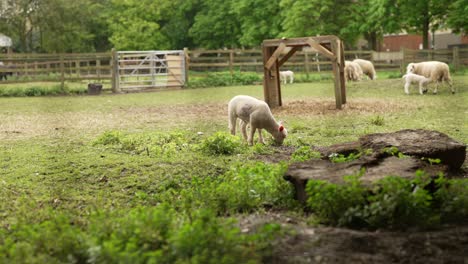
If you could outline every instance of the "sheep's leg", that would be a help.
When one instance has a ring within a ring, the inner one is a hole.
[[[290,78],[290,83],[292,84],[294,80],[294,75],[291,75]]]
[[[409,95],[409,89],[410,83],[408,82],[406,82],[404,88],[405,93],[408,95]]]
[[[247,125],[247,123],[242,121],[241,122],[241,128],[242,134],[244,139],[246,140],[248,139],[247,134],[247,129],[246,131]]]
[[[251,125],[251,128],[249,136],[247,140],[249,145],[251,145],[252,147],[253,143],[253,140],[255,131],[257,128]]]
[[[419,92],[422,96],[423,94],[423,81],[420,81],[419,84]]]
[[[438,87],[440,82],[438,81],[436,81],[435,88],[433,90],[433,94],[437,94],[438,92]]]
[[[264,144],[265,144],[262,136],[262,129],[258,129],[259,139],[259,143]]]
[[[236,133],[236,122],[237,118],[236,116],[229,113],[229,125],[230,133],[233,135],[237,134]]]
[[[452,94],[455,94],[455,89],[454,89],[452,81],[449,79],[447,81],[450,87]]]

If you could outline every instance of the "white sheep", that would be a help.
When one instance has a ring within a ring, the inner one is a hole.
[[[375,69],[373,63],[370,61],[362,59],[356,59],[352,61],[356,63],[361,67],[363,74],[367,75],[371,80],[375,80],[377,77]]]
[[[409,63],[407,67],[407,73],[412,73],[424,76],[431,79],[431,82],[436,82],[435,88],[433,89],[433,93],[436,94],[438,89],[438,85],[444,81],[448,83],[451,89],[452,93],[456,93],[453,87],[448,65],[445,63],[437,61],[425,61],[427,62],[413,63]]]
[[[345,72],[345,78],[348,82],[349,80],[356,81],[360,81],[363,73],[361,67],[357,63],[350,61],[345,61],[344,74]]]
[[[428,78],[421,75],[419,75],[412,73],[407,73],[401,78],[405,79],[405,83],[404,88],[406,94],[409,94],[409,88],[412,82],[413,83],[418,83],[419,85],[419,93],[422,95],[427,89],[422,90],[424,89],[426,85],[427,84],[431,82],[431,79]]]
[[[232,135],[235,135],[236,131],[236,122],[238,117],[241,121],[240,124],[243,137],[248,141],[249,145],[253,145],[254,132],[258,129],[259,139],[260,143],[264,144],[261,130],[264,129],[272,135],[276,143],[282,144],[287,135],[287,131],[280,121],[279,124],[273,116],[268,105],[265,102],[249,96],[243,95],[238,95],[231,99],[228,105],[228,110],[229,128]],[[247,136],[246,126],[250,124],[250,134]]]
[[[294,72],[289,70],[286,71],[281,71],[279,72],[280,76],[280,80],[281,80],[286,84],[287,82],[288,76],[291,84],[292,84],[294,80]]]

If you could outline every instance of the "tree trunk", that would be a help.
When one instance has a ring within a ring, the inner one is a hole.
[[[425,19],[423,27],[423,49],[428,49],[430,48],[429,43],[429,18]]]

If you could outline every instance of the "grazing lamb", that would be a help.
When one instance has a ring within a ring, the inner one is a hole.
[[[265,102],[249,96],[239,95],[231,99],[228,105],[229,128],[232,135],[235,135],[236,131],[236,122],[238,117],[241,121],[240,124],[243,137],[248,141],[249,145],[253,145],[254,132],[258,129],[259,139],[260,143],[264,144],[263,138],[261,132],[263,128],[272,135],[276,143],[282,144],[287,135],[287,131],[281,123],[276,122],[271,112],[269,107]],[[250,134],[247,136],[246,126],[250,124]]]
[[[371,61],[360,59],[356,59],[352,61],[356,63],[361,67],[363,74],[367,75],[370,78],[368,79],[375,80],[377,77],[376,72],[373,64]]]
[[[281,71],[279,72],[280,76],[280,80],[281,80],[286,84],[287,82],[288,76],[291,84],[292,84],[294,80],[294,72],[289,70],[287,71]]]
[[[345,61],[344,74],[345,72],[345,78],[348,82],[349,80],[356,81],[360,81],[363,73],[361,68],[358,64],[351,61]]]
[[[456,93],[453,87],[448,65],[445,63],[437,61],[425,61],[427,62],[413,63],[409,63],[407,67],[407,73],[412,73],[424,76],[431,79],[431,82],[436,82],[435,88],[433,89],[433,93],[436,94],[438,89],[438,85],[444,81],[448,83],[451,89],[452,93]]]
[[[407,73],[401,78],[405,79],[405,84],[404,89],[406,94],[409,94],[409,88],[412,82],[413,83],[418,83],[419,85],[419,92],[422,96],[423,94],[423,93],[427,91],[427,89],[422,90],[424,86],[432,81],[428,78],[421,75],[419,75],[412,73]]]

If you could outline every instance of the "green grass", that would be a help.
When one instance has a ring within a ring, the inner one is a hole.
[[[271,145],[250,147],[227,135],[227,103],[234,95],[245,94],[262,98],[263,92],[261,85],[221,87],[118,95],[0,98],[0,200],[0,262],[61,263],[74,259],[79,263],[100,263],[164,261],[199,262],[223,258],[225,263],[235,263],[235,259],[260,262],[270,254],[269,247],[273,238],[284,233],[274,222],[245,234],[231,221],[247,213],[271,210],[295,213],[302,212],[292,198],[292,188],[281,178],[290,160],[272,164],[259,162],[261,156],[273,154],[279,150]],[[439,94],[419,96],[413,86],[410,96],[403,93],[403,81],[395,78],[347,84],[347,104],[343,110],[335,110],[333,86],[329,81],[288,85],[282,87],[284,107],[272,110],[277,120],[284,120],[289,133],[284,145],[298,148],[291,160],[314,158],[318,155],[299,147],[325,145],[354,140],[367,133],[386,132],[409,128],[436,129],[463,143],[468,143],[467,100],[468,76],[454,76],[454,82],[458,91],[454,96],[445,88],[439,89]],[[166,226],[167,234],[156,233],[162,226]],[[191,238],[201,243],[189,243]]]

